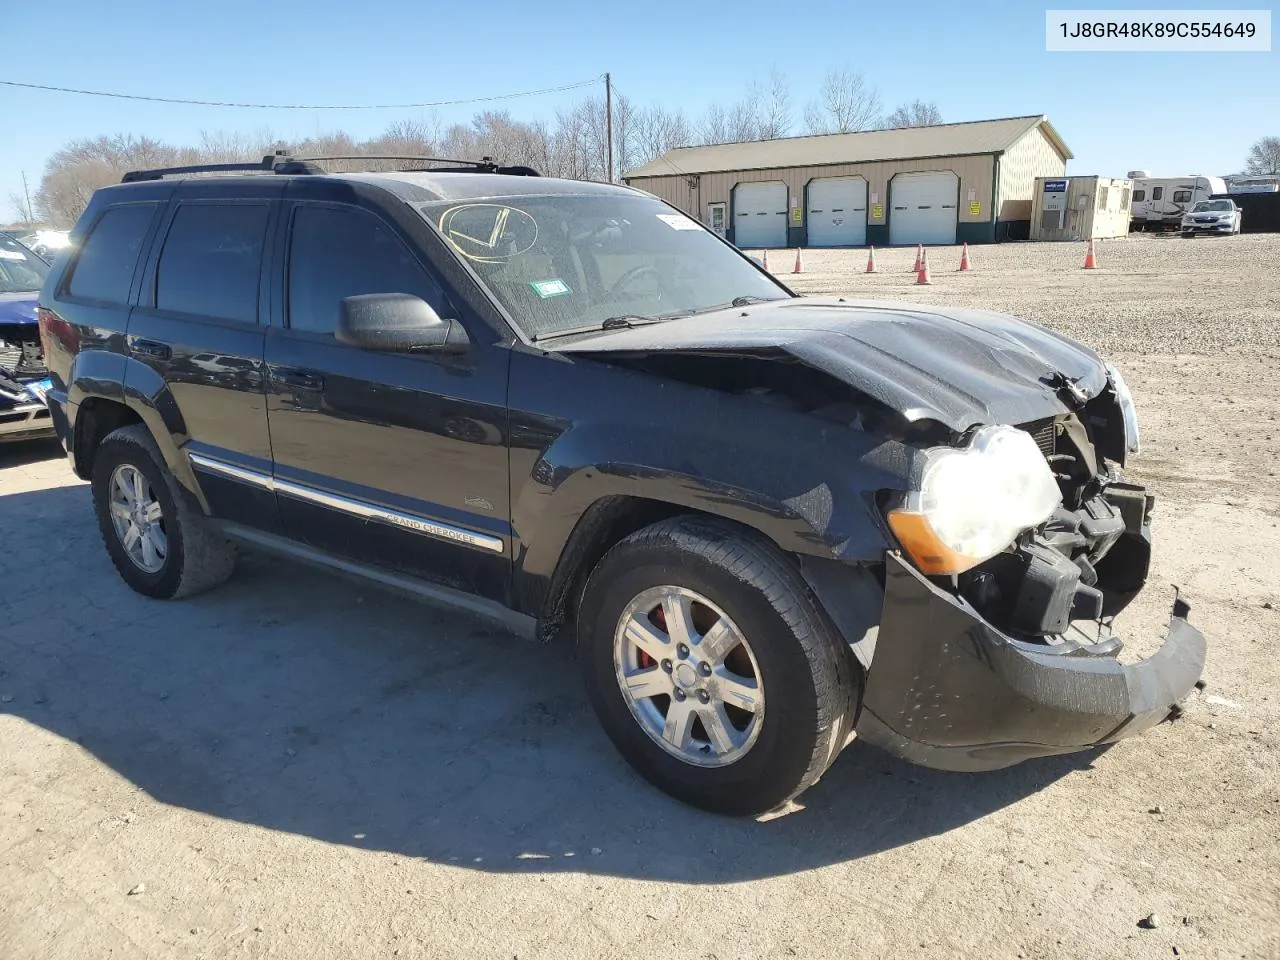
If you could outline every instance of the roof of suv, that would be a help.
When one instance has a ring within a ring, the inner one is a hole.
[[[343,181],[364,183],[382,187],[407,202],[421,202],[482,199],[502,197],[561,195],[634,195],[640,191],[630,187],[589,181],[476,172],[434,172],[429,170],[408,172],[372,172],[305,174],[249,174],[169,178],[166,182],[200,182],[202,186],[212,183],[241,184],[250,181],[260,183],[267,177],[304,180],[308,182]],[[104,189],[127,190],[156,183],[147,180],[113,185]]]

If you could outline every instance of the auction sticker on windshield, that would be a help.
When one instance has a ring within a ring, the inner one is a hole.
[[[563,280],[557,278],[540,281],[534,281],[529,284],[542,299],[570,294],[571,290]]]
[[[676,214],[656,214],[657,217],[673,229],[680,230],[699,230],[701,226],[694,221],[682,215]]]

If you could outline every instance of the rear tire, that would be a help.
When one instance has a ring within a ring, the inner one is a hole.
[[[847,741],[861,697],[861,673],[793,563],[763,538],[715,519],[687,516],[660,522],[628,537],[610,549],[588,578],[578,619],[578,655],[590,698],[603,727],[623,757],[648,781],[684,803],[726,815],[754,815],[775,809],[817,782]],[[667,611],[688,610],[689,643],[681,649],[683,632]]]
[[[233,573],[236,548],[213,528],[189,493],[182,489],[165,465],[157,445],[144,425],[131,425],[114,430],[100,444],[93,462],[92,489],[94,506],[103,542],[120,576],[134,591],[156,599],[175,599],[194,595],[221,584]]]

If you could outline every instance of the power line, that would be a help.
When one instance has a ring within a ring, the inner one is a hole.
[[[13,87],[109,98],[175,104],[254,109],[292,110],[349,110],[404,109],[472,104],[513,99],[567,91],[597,84],[604,76],[600,75],[588,80],[556,87],[484,97],[414,103],[392,104],[348,105],[269,104],[215,101],[161,97],[79,89],[7,80],[0,80],[0,85]]]

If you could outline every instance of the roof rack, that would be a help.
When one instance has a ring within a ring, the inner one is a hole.
[[[259,172],[283,175],[321,175],[328,172],[319,164],[324,161],[398,161],[419,164],[447,164],[451,166],[414,167],[402,169],[398,172],[473,172],[523,176],[540,176],[539,172],[528,166],[505,166],[497,164],[489,157],[474,161],[424,156],[402,155],[366,155],[293,158],[281,150],[255,163],[245,162],[237,163],[193,165],[132,171],[126,173],[121,182],[126,183],[159,180],[165,177],[207,173]]]

